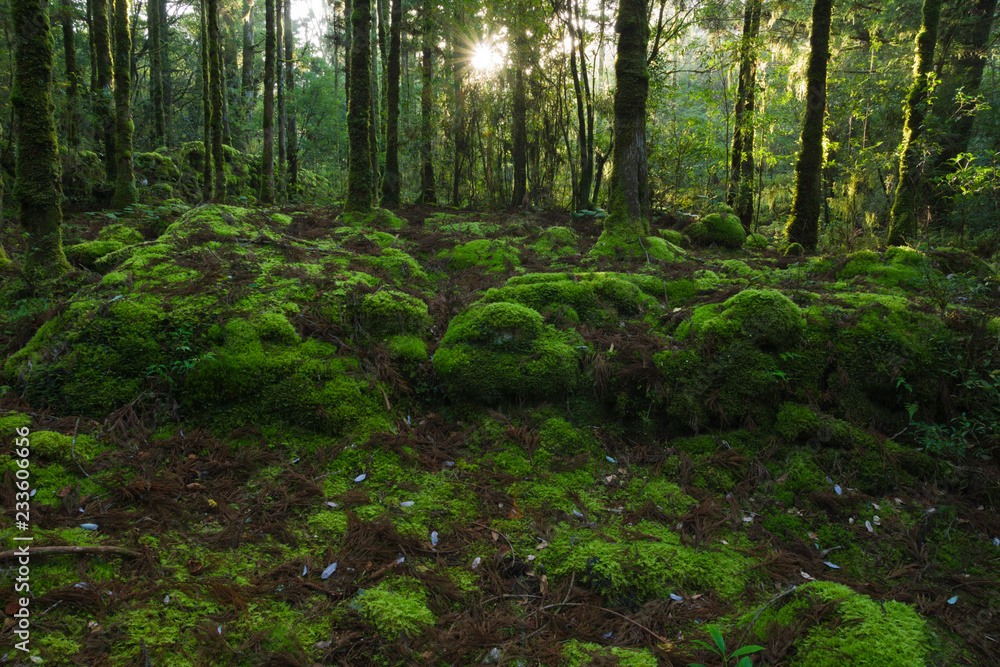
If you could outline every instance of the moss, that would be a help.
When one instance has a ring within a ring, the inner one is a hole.
[[[390,290],[381,290],[365,297],[360,309],[361,322],[364,330],[374,337],[383,338],[398,334],[409,333],[421,333],[429,327],[431,322],[426,303],[417,298],[401,292]]]
[[[90,269],[94,269],[98,260],[113,252],[124,248],[126,244],[113,240],[96,240],[65,247],[65,256],[71,263],[80,265]]]
[[[426,604],[427,594],[415,580],[399,577],[385,580],[373,588],[360,590],[352,603],[373,625],[384,638],[394,638],[401,634],[416,635],[435,623],[435,617]]]
[[[341,219],[345,225],[351,227],[368,229],[383,228],[395,230],[403,229],[406,225],[405,221],[397,216],[392,211],[381,209],[371,210],[366,211],[360,210],[346,211],[341,215]]]
[[[528,274],[511,278],[505,287],[489,289],[482,300],[487,303],[507,301],[521,304],[540,311],[559,312],[570,306],[581,318],[596,324],[621,321],[639,314],[646,306],[653,303],[653,299],[643,292],[639,285],[656,290],[662,283],[651,280],[610,273],[576,274],[555,273],[551,274]]]
[[[826,477],[814,460],[813,455],[806,451],[793,451],[783,463],[774,465],[772,472],[774,479],[782,481],[776,483],[774,497],[788,507],[797,506],[813,492],[823,489],[829,489],[830,485],[826,481]]]
[[[473,307],[452,320],[434,358],[434,365],[453,397],[467,400],[492,402],[504,397],[550,398],[564,394],[575,387],[579,375],[575,347],[580,338],[558,332],[550,327],[543,327],[541,315],[529,308],[514,303],[493,303]]]
[[[400,285],[407,285],[417,282],[426,282],[430,279],[415,259],[405,252],[397,248],[391,248],[385,247],[379,255],[367,255],[361,258],[367,265],[388,275]]]
[[[766,249],[770,243],[770,239],[765,235],[758,233],[751,233],[747,238],[746,243],[746,247],[761,250]]]
[[[686,236],[679,231],[671,229],[660,229],[656,231],[660,236],[675,246],[682,247],[686,244],[688,240]]]
[[[1000,337],[1000,317],[993,317],[987,321],[986,326],[986,330],[989,334]]]
[[[453,270],[459,270],[475,266],[484,267],[487,271],[496,272],[506,271],[509,266],[516,266],[520,263],[517,250],[503,240],[493,240],[479,239],[457,246],[453,250],[441,252],[440,257],[448,259],[448,267]]]
[[[922,272],[911,264],[912,256],[906,257],[903,253],[896,251],[892,256],[896,261],[886,265],[875,251],[863,250],[848,255],[848,262],[837,274],[838,279],[846,279],[863,275],[871,278],[880,284],[891,286],[915,281],[922,276]]]
[[[610,216],[606,222],[606,227],[589,253],[591,257],[599,258],[604,257],[614,258],[621,257],[636,259],[655,260],[665,262],[673,262],[681,260],[687,255],[683,249],[662,238],[642,235],[636,237],[630,232],[620,235],[612,229],[608,228]],[[640,226],[646,225],[645,220],[641,220]]]
[[[436,228],[440,231],[458,234],[465,237],[485,237],[497,233],[500,229],[500,225],[477,220],[471,220],[465,215],[438,212],[424,220],[424,225]]]
[[[797,345],[804,326],[801,309],[785,295],[774,290],[746,289],[730,298],[720,306],[714,305],[704,306],[695,310],[690,329],[700,336],[712,334],[723,340],[741,338],[749,341],[762,348],[788,349]]]
[[[727,214],[712,213],[691,225],[684,231],[693,240],[704,245],[718,245],[726,248],[737,249],[742,247],[746,239],[746,233],[738,217],[731,213]]]
[[[274,213],[270,215],[270,219],[274,222],[281,226],[286,226],[290,225],[293,221],[292,217],[284,214],[278,213]]]
[[[29,441],[32,453],[53,461],[72,464],[74,454],[77,461],[86,462],[105,449],[96,442],[94,438],[87,435],[78,435],[75,439],[71,436],[49,431],[35,431],[30,434]]]
[[[583,453],[596,451],[597,445],[596,438],[588,431],[576,428],[561,418],[552,418],[545,421],[539,431],[539,443],[542,448],[557,456],[573,456]]]
[[[555,259],[577,253],[577,235],[571,228],[556,226],[547,228],[541,232],[539,239],[533,246],[536,253],[548,259]]]
[[[133,156],[136,168],[141,176],[145,176],[148,180],[164,180],[177,181],[180,177],[180,172],[171,158],[158,152],[149,152],[147,153],[134,153]]]
[[[624,667],[655,667],[659,664],[655,656],[647,649],[634,649],[619,647],[604,647],[598,644],[580,641],[575,638],[563,644],[562,654],[564,667],[582,667],[593,664],[615,664]]]
[[[919,667],[925,664],[930,648],[930,639],[925,622],[910,605],[892,601],[876,601],[841,584],[829,582],[811,582],[800,587],[789,602],[777,609],[764,609],[753,626],[758,641],[766,642],[768,626],[779,628],[791,626],[807,614],[805,610],[823,603],[833,602],[837,603],[831,615],[809,628],[806,637],[796,642],[797,653],[791,664],[797,667],[834,667],[848,663],[861,667]],[[757,612],[751,612],[742,618],[745,624],[752,621]]]
[[[792,242],[787,245],[784,250],[784,256],[801,257],[807,253],[801,243],[796,242]]]
[[[13,437],[17,429],[31,426],[32,422],[32,418],[28,415],[16,412],[11,412],[0,418],[0,442],[5,441],[9,437]]]
[[[398,335],[389,339],[388,346],[391,353],[394,357],[416,363],[422,363],[428,359],[428,354],[427,345],[423,340],[416,336],[410,335]]]
[[[815,434],[819,427],[819,418],[812,410],[805,406],[794,403],[786,402],[779,409],[775,431],[781,437],[790,442],[794,441],[809,434]]]

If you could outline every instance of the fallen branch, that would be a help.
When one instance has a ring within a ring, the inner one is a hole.
[[[29,548],[27,554],[31,557],[40,556],[73,554],[90,555],[111,554],[131,557],[135,558],[140,557],[139,553],[125,548],[113,546],[42,546]],[[0,560],[6,560],[25,555],[24,553],[16,550],[0,552]]]

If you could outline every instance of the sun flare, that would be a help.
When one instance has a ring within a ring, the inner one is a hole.
[[[483,73],[498,69],[502,64],[504,56],[500,49],[487,42],[480,42],[473,47],[470,61],[471,67],[481,73]]]

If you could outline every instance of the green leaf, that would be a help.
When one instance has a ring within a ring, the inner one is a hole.
[[[712,646],[707,643],[700,640],[694,640],[695,643],[715,653],[719,653],[719,651],[716,647]]]
[[[751,654],[759,651],[764,650],[764,647],[757,645],[749,645],[740,648],[733,652],[730,657],[734,658]]]
[[[725,645],[724,640],[721,633],[718,629],[714,627],[710,627],[709,631],[716,644],[719,648],[720,653],[725,656]]]
[[[743,657],[739,662],[736,667],[752,667],[752,663],[749,657]]]

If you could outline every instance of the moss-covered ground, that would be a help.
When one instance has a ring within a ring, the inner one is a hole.
[[[169,665],[653,665],[720,664],[694,641],[720,627],[730,649],[758,643],[754,665],[950,666],[1000,664],[1000,468],[1000,280],[992,266],[961,251],[913,247],[817,259],[785,254],[724,234],[725,212],[686,232],[659,228],[634,251],[590,253],[601,231],[599,217],[558,214],[481,215],[418,207],[345,220],[326,208],[191,207],[173,200],[117,217],[85,214],[71,220],[65,243],[76,270],[51,286],[28,285],[11,266],[0,277],[0,497],[7,509],[17,503],[19,429],[29,430],[32,664]],[[5,651],[15,643],[15,562],[2,555]],[[0,551],[15,549],[20,532],[10,511],[0,522]],[[147,155],[146,167],[176,179],[165,160]]]

